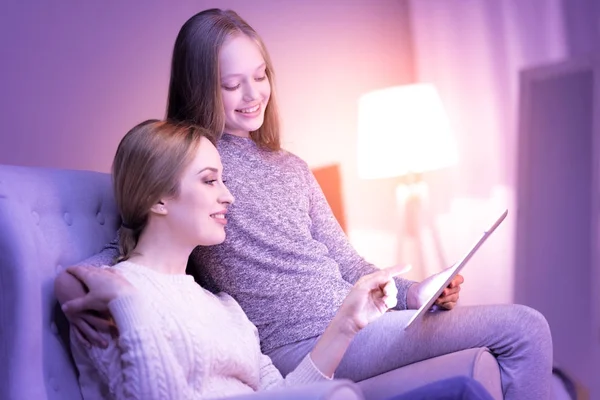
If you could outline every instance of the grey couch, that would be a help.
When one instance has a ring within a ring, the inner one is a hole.
[[[81,399],[76,374],[69,350],[65,317],[57,306],[53,291],[53,279],[58,271],[97,252],[114,237],[119,221],[110,185],[110,175],[96,172],[9,166],[0,165],[0,360],[0,399],[29,400]],[[502,399],[498,363],[485,348],[477,348],[450,354],[407,366],[358,383],[340,380],[278,392],[264,392],[238,398],[261,400],[280,398],[293,399],[383,399],[438,379],[460,375],[470,376],[481,382],[496,399]]]

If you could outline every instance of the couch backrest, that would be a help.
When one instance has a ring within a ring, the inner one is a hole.
[[[10,166],[0,165],[0,359],[2,363],[0,370],[0,397],[10,399],[34,399],[38,400],[81,399],[75,371],[67,344],[61,337],[66,328],[64,316],[58,307],[53,291],[53,281],[58,271],[100,251],[104,245],[114,239],[119,221],[111,188],[110,175],[96,172]]]

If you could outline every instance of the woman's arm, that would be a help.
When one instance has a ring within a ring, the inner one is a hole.
[[[260,385],[259,390],[269,390],[284,387],[296,386],[333,379],[322,374],[312,361],[308,354],[295,369],[287,375],[284,380],[279,371],[273,364],[271,359],[267,355],[261,354],[260,367]]]
[[[173,353],[171,345],[167,340],[165,331],[157,316],[148,303],[120,274],[110,269],[101,269],[81,267],[67,269],[89,287],[94,299],[98,299],[98,303],[86,303],[90,307],[97,305],[101,309],[106,302],[110,312],[114,317],[120,335],[104,336],[108,343],[105,349],[83,345],[73,338],[72,343],[79,355],[86,356],[116,399],[145,399],[149,400],[170,399],[192,399],[192,393],[180,364]],[[91,302],[89,294],[84,298]]]
[[[317,342],[310,356],[316,367],[326,376],[332,376],[338,366],[355,335],[366,326],[392,308],[397,305],[397,289],[393,278],[409,270],[410,266],[397,266],[380,270],[360,278],[346,297],[333,319]]]
[[[396,305],[397,289],[395,283],[392,278],[407,271],[410,267],[397,266],[391,268],[380,270],[360,278],[346,298],[331,322],[318,340],[310,354],[305,357],[298,367],[284,378],[277,380],[275,375],[270,368],[270,359],[264,355],[261,371],[261,386],[267,388],[308,383],[317,380],[332,379],[335,371],[356,334],[372,321],[378,318],[388,310]]]

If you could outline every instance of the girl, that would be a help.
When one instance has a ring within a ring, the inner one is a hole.
[[[348,345],[357,332],[396,304],[396,287],[391,277],[401,272],[400,268],[379,271],[360,279],[350,292],[315,347],[292,373],[283,379],[268,357],[261,354],[256,329],[233,298],[225,294],[215,295],[201,288],[185,272],[188,256],[197,245],[210,246],[224,242],[228,208],[234,200],[221,178],[222,168],[218,153],[203,129],[188,125],[177,125],[156,121],[146,121],[129,131],[119,145],[113,164],[114,192],[123,223],[120,239],[121,261],[112,268],[71,267],[68,272],[82,281],[89,289],[88,296],[96,299],[94,310],[111,312],[119,332],[118,339],[105,334],[107,346],[103,348],[84,346],[73,334],[72,349],[80,374],[80,384],[84,399],[121,398],[151,399],[197,399],[223,397],[281,386],[295,385],[330,379]]]
[[[259,331],[262,349],[285,376],[299,364],[314,346],[355,282],[376,269],[357,254],[336,222],[319,187],[305,162],[280,148],[278,115],[273,83],[273,67],[263,42],[254,30],[234,12],[210,9],[193,16],[181,27],[173,52],[167,115],[169,119],[193,122],[215,133],[229,188],[239,200],[230,208],[226,240],[221,245],[196,249],[188,262],[188,272],[211,291],[225,291],[236,299]],[[513,305],[454,308],[463,278],[458,276],[437,301],[437,305],[453,311],[438,313],[422,322],[418,329],[404,330],[405,324],[421,303],[434,276],[419,283],[396,278],[398,311],[387,313],[358,334],[339,365],[336,376],[359,381],[414,362],[467,348],[487,346],[496,357],[501,367],[503,391],[507,399],[544,399],[549,397],[552,360],[552,344],[548,324],[542,315],[528,307]],[[97,330],[106,329],[108,324],[83,312],[85,304],[80,302],[68,317],[83,335],[93,340]],[[57,282],[57,293],[62,302],[82,296],[64,274]],[[83,264],[97,266],[111,263],[117,253],[114,241],[107,249]]]

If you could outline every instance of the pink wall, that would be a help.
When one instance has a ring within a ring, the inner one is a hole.
[[[234,9],[262,35],[271,53],[277,71],[277,83],[284,124],[284,146],[306,159],[312,167],[341,161],[350,225],[384,227],[390,218],[379,210],[393,207],[393,182],[360,182],[356,177],[355,154],[357,99],[362,92],[385,86],[410,82],[413,77],[407,6],[405,2],[395,0],[259,1],[129,2],[82,2],[73,0],[56,2],[11,1],[0,4],[0,48],[2,48],[0,106],[2,125],[0,132],[0,163],[108,171],[118,142],[127,130],[142,119],[164,117],[170,56],[177,31],[185,20],[198,11],[215,6]],[[372,204],[365,211],[365,202]]]

